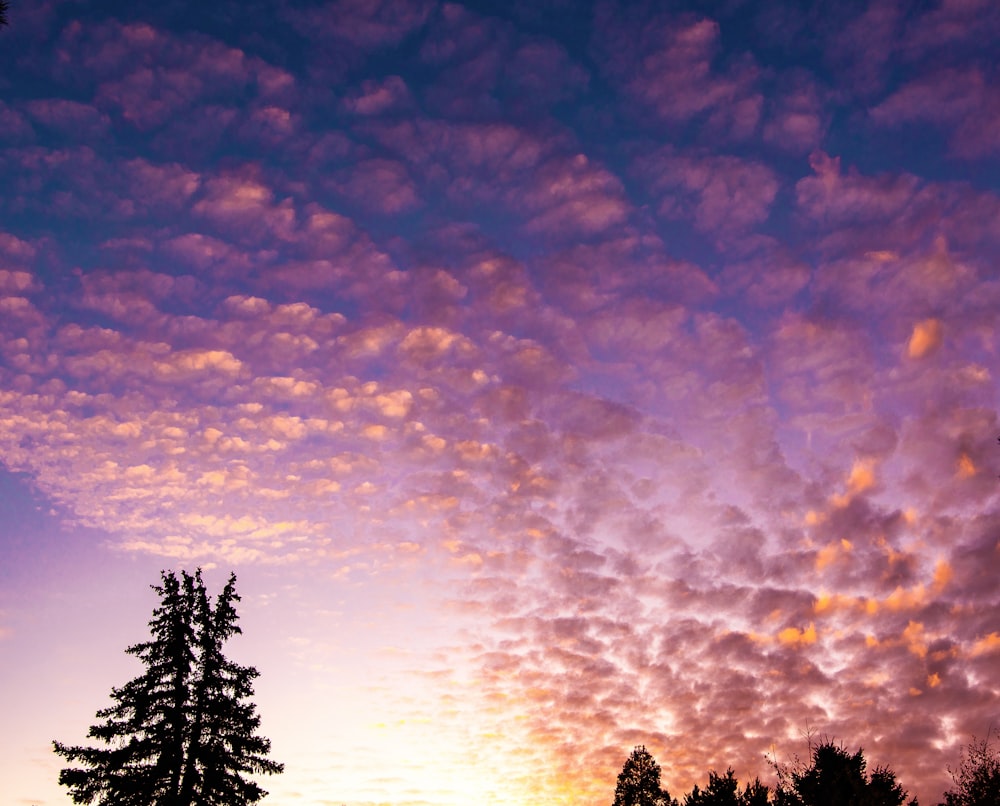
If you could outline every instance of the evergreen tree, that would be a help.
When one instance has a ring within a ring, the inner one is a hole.
[[[276,774],[284,768],[267,758],[271,742],[256,733],[261,723],[251,699],[256,669],[229,661],[221,651],[226,640],[241,632],[234,603],[239,601],[233,574],[213,606],[210,602],[199,570],[196,574],[163,572],[161,585],[151,586],[161,599],[149,624],[152,639],[126,649],[143,663],[145,672],[120,688],[112,688],[113,705],[96,713],[101,722],[91,727],[88,735],[103,742],[107,747],[68,746],[54,741],[55,752],[82,766],[62,769],[58,781],[69,788],[75,803],[106,806],[238,806],[255,803],[267,794],[256,782],[244,778],[244,773]]]
[[[876,767],[869,776],[866,770],[867,764],[861,749],[852,755],[831,741],[825,741],[811,748],[811,764],[807,767],[800,766],[792,770],[776,765],[778,780],[774,801],[777,806],[903,806],[907,793],[896,780],[895,773],[887,767]],[[917,806],[914,798],[909,806]]]
[[[714,770],[709,772],[709,779],[706,789],[702,790],[696,785],[684,798],[684,806],[767,806],[769,789],[757,779],[745,785],[741,791],[731,767],[724,776],[718,775]]]
[[[660,787],[660,766],[643,745],[636,746],[626,761],[618,778],[613,806],[673,806],[676,802],[671,800],[668,792]]]
[[[738,783],[732,769],[727,769],[725,776],[719,776],[714,770],[709,772],[709,779],[706,789],[702,790],[696,785],[684,798],[684,806],[739,806]]]
[[[740,795],[742,806],[766,806],[769,802],[769,787],[755,777],[754,781],[747,783]]]

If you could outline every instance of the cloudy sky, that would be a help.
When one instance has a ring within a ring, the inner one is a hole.
[[[688,2],[366,0],[162,3],[15,1],[0,37],[0,773],[8,804],[67,804],[50,740],[79,744],[111,691],[139,671],[122,649],[144,638],[160,569],[205,567],[212,588],[237,571],[244,631],[230,652],[261,670],[256,701],[284,774],[266,781],[273,806],[605,805],[630,748],[644,743],[663,766],[663,782],[678,796],[714,767],[770,780],[765,754],[785,761],[825,734],[892,766],[911,793],[936,803],[965,742],[1000,722],[1000,457],[998,407],[1000,276],[1000,6],[991,0],[792,0]]]

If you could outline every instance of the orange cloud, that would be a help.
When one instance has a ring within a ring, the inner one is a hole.
[[[831,501],[834,506],[840,508],[845,507],[853,497],[872,488],[876,481],[874,459],[855,459],[846,481],[847,493],[832,496]]]
[[[994,631],[985,636],[976,640],[970,652],[971,656],[975,657],[1000,652],[1000,634]]]
[[[879,611],[879,602],[872,598],[839,594],[822,593],[817,598],[813,606],[813,612],[817,614],[832,614],[836,612],[853,611],[862,612],[873,616]]]
[[[958,478],[962,479],[966,479],[970,478],[976,474],[977,469],[971,458],[967,454],[963,452],[958,459],[956,471]]]
[[[902,634],[902,640],[913,654],[922,658],[926,656],[927,652],[927,637],[925,634],[923,623],[910,621]]]
[[[943,590],[954,576],[954,572],[949,563],[943,559],[936,562],[933,580],[933,592],[937,594],[943,591]]]
[[[789,627],[779,632],[778,637],[779,642],[786,645],[807,645],[815,643],[817,639],[817,633],[814,624],[810,623],[810,625],[804,630],[793,627]]]
[[[940,320],[931,318],[921,321],[915,325],[908,343],[907,352],[908,356],[913,359],[920,359],[930,354],[940,346],[943,340],[943,326]]]
[[[841,539],[840,541],[832,543],[819,551],[816,558],[816,569],[821,570],[833,563],[840,557],[846,556],[853,550],[853,546],[851,542],[845,539]]]
[[[814,644],[817,640],[818,634],[814,624],[810,623],[807,628],[801,629],[794,626],[790,626],[781,630],[775,635],[749,633],[750,639],[759,644],[768,644],[776,642],[786,646],[801,646]]]
[[[920,583],[908,588],[898,586],[884,599],[825,592],[818,595],[813,607],[813,613],[831,615],[837,612],[856,612],[874,616],[883,608],[895,612],[917,609],[926,604],[930,597],[940,595],[954,576],[954,571],[946,560],[939,560],[936,564],[930,586]],[[820,561],[824,556],[835,557],[838,552],[836,543],[821,551],[817,559],[817,570],[822,568]],[[843,540],[842,543],[850,547],[849,541]]]
[[[874,463],[870,460],[859,460],[854,463],[848,479],[848,489],[851,494],[857,494],[870,488],[875,484]]]

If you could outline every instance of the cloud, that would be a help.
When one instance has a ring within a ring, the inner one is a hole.
[[[962,70],[952,68],[916,78],[904,85],[869,111],[873,119],[879,125],[895,128],[907,125],[927,123],[943,128],[948,133],[951,149],[957,156],[972,160],[986,157],[1000,149],[1000,95],[997,91],[995,77],[984,73],[979,67]]]
[[[668,124],[682,124],[698,118],[708,132],[738,141],[754,134],[760,123],[763,99],[756,87],[759,71],[751,58],[732,58],[728,64],[719,64],[720,34],[718,23],[710,18],[691,15],[647,14],[645,6],[630,7],[629,14],[609,3],[601,3],[595,9],[593,50],[602,68],[622,89],[630,100]]]
[[[424,24],[434,7],[434,3],[424,1],[413,3],[400,0],[335,0],[309,10],[289,10],[288,15],[293,23],[303,34],[321,41],[331,38],[364,50],[375,50],[397,45]]]
[[[824,108],[823,90],[808,73],[793,73],[779,82],[776,91],[767,104],[767,112],[762,130],[762,137],[764,141],[792,151],[807,153],[819,147],[829,125],[828,113]]]
[[[831,157],[822,152],[814,152],[810,157],[810,165],[816,175],[801,180],[795,185],[799,205],[812,217],[834,222],[872,220],[883,220],[899,213],[912,201],[919,185],[917,178],[912,176],[895,176],[887,174],[874,178],[860,176],[856,171],[852,170],[845,175],[841,171],[839,157]]]
[[[418,179],[429,178],[428,192],[442,189],[454,209],[462,209],[472,204],[485,208],[498,203],[531,235],[558,239],[601,232],[624,222],[629,210],[620,180],[600,163],[590,160],[585,154],[569,150],[561,137],[547,138],[509,124],[468,124],[419,119],[414,123],[378,127],[374,131],[383,144],[391,148]]]
[[[367,210],[390,215],[407,211],[419,205],[420,201],[417,190],[404,165],[395,161],[380,159],[372,159],[360,162],[342,174],[342,180],[331,183],[339,193],[361,205]]]
[[[914,327],[907,346],[907,353],[910,358],[920,359],[935,351],[942,343],[944,333],[942,323],[936,319],[929,319],[918,323]]]
[[[906,58],[915,62],[932,58],[943,58],[953,59],[980,53],[989,48],[988,40],[1000,30],[1000,17],[995,6],[983,0],[946,0],[934,6],[927,8],[924,13],[915,15],[908,21],[900,46]]]
[[[660,198],[659,211],[664,217],[691,219],[698,230],[722,237],[742,233],[764,222],[767,218],[779,187],[778,180],[770,169],[760,163],[743,161],[735,157],[682,154],[667,146],[636,162],[635,172],[650,184]]]
[[[221,93],[235,94],[253,79],[255,65],[239,50],[199,36],[182,39],[143,23],[123,24],[110,22],[100,26],[70,26],[65,29],[60,44],[60,69],[65,71],[77,66],[84,68],[98,83],[97,98],[98,106],[112,110],[141,130],[155,129],[198,100],[207,100]]]
[[[495,119],[501,112],[518,117],[579,95],[588,86],[589,76],[585,68],[574,59],[562,44],[549,37],[522,33],[507,21],[477,14],[456,4],[442,6],[439,23],[429,33],[421,48],[422,60],[439,71],[425,96],[436,111],[446,114]]]
[[[5,102],[0,102],[0,135],[5,143],[14,142],[25,142],[33,139],[33,129],[25,116],[16,110],[10,108]]]
[[[33,100],[27,104],[27,109],[32,118],[43,126],[57,130],[61,133],[90,140],[107,135],[110,124],[109,118],[92,106],[66,99]]]
[[[369,80],[362,82],[360,91],[344,100],[344,106],[353,113],[366,116],[383,114],[388,111],[406,111],[413,108],[413,99],[405,81],[401,77],[393,75],[381,81]]]
[[[809,284],[812,274],[807,264],[785,245],[773,239],[766,238],[755,241],[755,246],[744,259],[729,262],[719,280],[720,287],[726,294],[761,307],[770,307],[786,304],[793,299]]]
[[[893,51],[898,42],[904,21],[903,11],[894,0],[875,0],[855,15],[853,7],[845,9],[839,13],[835,28],[832,24],[826,47],[826,56],[840,84],[863,97],[872,95],[883,88]]]

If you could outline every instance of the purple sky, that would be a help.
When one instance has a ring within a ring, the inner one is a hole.
[[[111,691],[138,671],[123,648],[144,638],[160,569],[204,567],[213,590],[237,571],[245,632],[230,651],[262,671],[256,700],[284,775],[266,781],[272,806],[605,805],[630,748],[644,743],[662,765],[665,786],[680,796],[712,768],[771,779],[765,758],[804,754],[806,734],[833,737],[894,768],[910,793],[936,803],[964,744],[1000,721],[1000,460],[997,375],[1000,346],[1000,4],[976,0],[448,3],[394,0],[161,3],[14,1],[0,39],[0,781],[15,806],[69,804],[49,741],[80,742]]]

